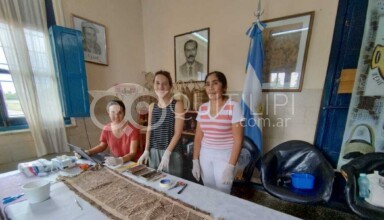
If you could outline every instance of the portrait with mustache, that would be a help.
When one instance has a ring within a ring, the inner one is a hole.
[[[186,62],[179,67],[180,77],[182,81],[190,81],[188,80],[200,81],[204,80],[205,76],[203,64],[197,61],[196,58],[198,45],[197,41],[191,39],[187,41],[186,41],[184,45],[184,51]],[[179,81],[179,76],[178,79]]]

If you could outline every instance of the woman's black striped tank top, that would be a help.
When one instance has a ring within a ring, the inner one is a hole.
[[[168,146],[174,134],[175,118],[175,110],[176,100],[172,100],[172,101],[168,106],[164,108],[160,108],[156,102],[155,104],[152,113],[151,125],[150,142],[150,148],[155,148],[165,150]]]

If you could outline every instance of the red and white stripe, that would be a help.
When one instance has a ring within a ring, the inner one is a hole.
[[[202,141],[202,147],[205,147],[213,149],[229,149],[233,147],[234,141],[232,131],[232,119],[233,115],[234,101],[228,100],[221,109],[216,116],[212,117],[209,113],[209,102],[203,104],[200,108],[198,120],[200,122],[200,126],[202,130],[204,135]]]

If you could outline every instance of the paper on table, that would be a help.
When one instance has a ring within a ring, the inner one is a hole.
[[[121,173],[127,171],[131,168],[137,165],[135,162],[130,162],[132,163],[125,164],[115,169],[116,171]]]

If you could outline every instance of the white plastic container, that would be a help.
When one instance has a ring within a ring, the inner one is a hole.
[[[369,181],[370,184],[369,185],[370,194],[368,198],[365,198],[365,202],[366,201],[372,205],[384,208],[384,202],[382,198],[384,197],[384,177],[379,175],[379,172],[375,170],[373,174],[368,174],[367,177]]]
[[[22,185],[22,187],[21,187],[27,198],[29,202],[29,203],[33,204],[34,203],[38,203],[46,200],[49,199],[50,195],[50,181],[46,180],[39,180],[37,181],[32,182]]]
[[[52,162],[49,161],[45,159],[40,159],[33,161],[29,162],[21,163],[18,164],[18,170],[23,173],[28,177],[37,176],[41,173],[46,173],[51,171],[52,167]]]

